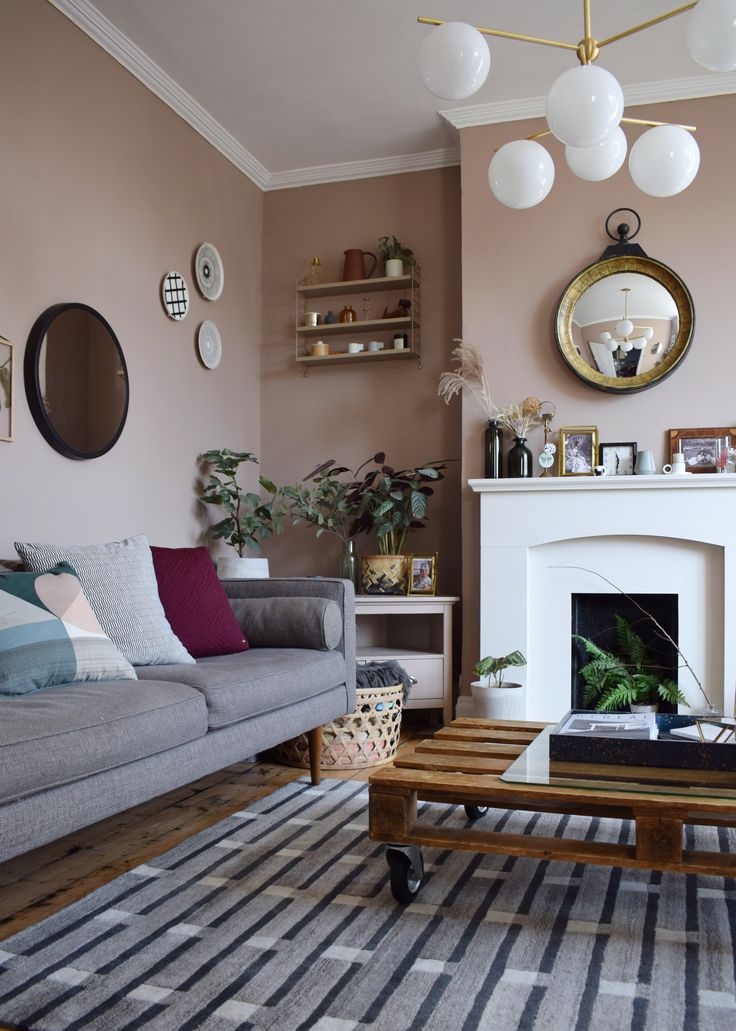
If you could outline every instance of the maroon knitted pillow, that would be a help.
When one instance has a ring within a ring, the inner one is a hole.
[[[206,547],[186,548],[165,548],[151,546],[151,550],[160,598],[165,614],[175,634],[194,658],[230,654],[247,650],[249,646],[235,617],[224,589],[218,578],[209,552]]]

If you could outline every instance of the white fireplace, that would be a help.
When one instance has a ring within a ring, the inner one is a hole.
[[[696,474],[686,476],[560,477],[507,480],[470,480],[470,487],[480,495],[481,517],[480,560],[480,655],[501,655],[518,648],[527,656],[527,667],[514,671],[514,679],[524,681],[526,718],[553,721],[562,716],[571,706],[571,615],[573,595],[589,593],[666,594],[678,595],[679,646],[699,677],[712,703],[732,715],[736,683],[736,475]],[[705,702],[688,670],[681,667],[678,682],[693,709]],[[601,574],[616,586],[612,587],[594,573]]]

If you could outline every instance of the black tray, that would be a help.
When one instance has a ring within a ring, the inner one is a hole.
[[[656,740],[632,740],[551,733],[549,737],[549,760],[598,764],[723,771],[736,771],[736,744],[692,741],[671,737],[668,732],[671,728],[694,725],[695,717],[669,714],[658,714],[656,718],[660,737]],[[559,722],[561,726],[572,714],[598,715],[587,710],[573,709]]]

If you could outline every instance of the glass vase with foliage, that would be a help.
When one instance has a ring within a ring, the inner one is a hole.
[[[397,470],[385,463],[385,452],[379,452],[372,458],[376,468],[369,469],[354,485],[346,500],[355,506],[357,513],[351,529],[352,534],[374,531],[377,536],[379,553],[383,555],[403,554],[409,530],[423,528],[428,514],[428,501],[434,492],[432,485],[442,479],[447,461],[431,461],[413,468]],[[358,475],[368,462],[358,469]]]
[[[602,648],[590,639],[580,635],[573,635],[585,648],[591,660],[579,670],[585,684],[583,700],[586,709],[594,704],[597,711],[624,711],[632,705],[656,706],[661,700],[673,704],[687,704],[687,700],[674,680],[664,675],[665,671],[652,660],[642,639],[633,629],[627,619],[615,614],[616,638],[620,655]]]
[[[206,451],[200,455],[200,461],[212,467],[208,480],[200,492],[200,498],[204,503],[221,507],[227,514],[223,519],[210,527],[209,532],[214,539],[221,539],[234,548],[241,559],[247,548],[260,554],[262,541],[283,531],[282,523],[286,511],[280,491],[273,482],[261,475],[257,480],[265,496],[242,488],[237,479],[240,466],[246,463],[259,463],[254,453],[233,451],[225,448]]]

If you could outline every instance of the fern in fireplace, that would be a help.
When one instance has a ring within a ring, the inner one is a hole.
[[[584,684],[584,704],[587,709],[594,704],[597,711],[620,711],[628,709],[630,705],[657,705],[660,700],[673,704],[688,702],[675,681],[663,675],[664,671],[650,659],[646,646],[627,619],[615,614],[617,644],[621,654],[617,655],[598,646],[594,641],[580,635],[572,635],[583,644],[591,660],[580,671]]]

